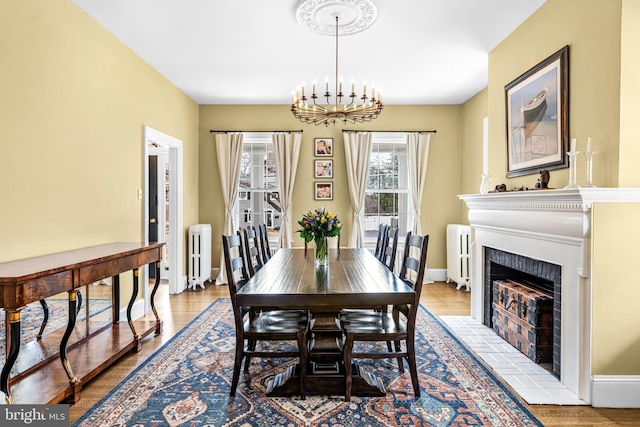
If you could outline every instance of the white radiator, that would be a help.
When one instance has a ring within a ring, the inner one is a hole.
[[[189,227],[189,268],[188,288],[195,289],[199,284],[204,290],[204,282],[210,280],[211,276],[211,226],[208,224],[197,224]]]
[[[457,289],[461,289],[462,286],[465,286],[466,290],[470,291],[470,232],[471,232],[469,225],[450,224],[447,227],[447,283],[453,281],[457,283]]]

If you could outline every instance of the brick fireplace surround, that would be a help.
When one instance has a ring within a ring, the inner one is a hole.
[[[492,248],[561,266],[561,295],[560,382],[584,402],[596,406],[608,406],[606,402],[599,404],[597,400],[606,395],[608,390],[603,386],[600,392],[594,384],[592,373],[591,289],[591,236],[592,226],[591,209],[593,203],[622,202],[640,202],[640,189],[601,188],[578,188],[574,189],[479,194],[458,196],[467,204],[469,222],[472,228],[472,254],[471,317],[482,324],[485,319],[485,279],[484,264],[485,248]]]

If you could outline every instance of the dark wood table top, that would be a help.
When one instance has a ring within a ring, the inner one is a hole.
[[[129,255],[156,249],[162,247],[164,243],[153,243],[146,244],[138,242],[116,242],[90,247],[13,261],[0,263],[0,285],[23,281],[67,271]]]
[[[314,250],[309,250],[306,255],[304,249],[279,249],[276,253],[237,294],[238,304],[257,307],[337,309],[346,308],[361,308],[415,302],[414,290],[391,272],[366,249],[353,249],[343,248],[339,250],[329,250],[329,267],[318,269],[314,268]]]

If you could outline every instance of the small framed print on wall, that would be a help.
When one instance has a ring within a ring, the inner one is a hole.
[[[315,178],[332,178],[333,176],[332,170],[333,170],[332,166],[333,162],[332,160],[317,160],[317,158],[314,162],[314,174]]]
[[[328,157],[333,155],[333,138],[315,138],[315,155],[319,157],[324,156]]]
[[[333,200],[333,187],[332,182],[314,182],[315,190],[315,200]]]

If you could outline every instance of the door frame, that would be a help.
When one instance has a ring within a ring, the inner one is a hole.
[[[183,142],[162,132],[144,125],[143,150],[143,178],[144,182],[143,221],[143,242],[148,243],[149,234],[148,230],[149,216],[149,177],[148,158],[150,154],[149,145],[154,144],[168,150],[168,155],[170,171],[169,186],[170,186],[169,197],[170,234],[169,249],[169,293],[174,294],[180,293],[186,289],[186,284],[183,272],[183,229]],[[142,286],[146,313],[150,307],[150,294],[148,286]],[[142,284],[148,283],[148,268],[142,268]]]

